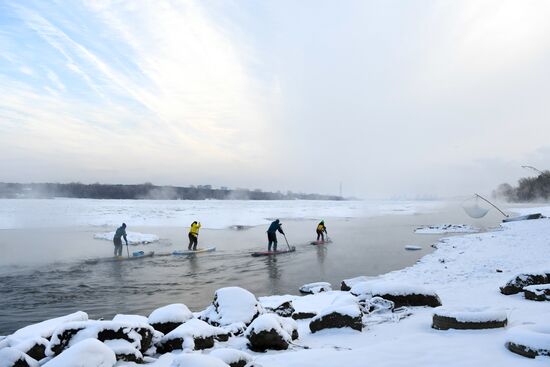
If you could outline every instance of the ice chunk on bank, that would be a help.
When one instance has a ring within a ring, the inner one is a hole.
[[[326,282],[316,282],[314,283],[309,283],[302,286],[299,289],[300,292],[306,294],[314,294],[322,292],[330,291],[332,290],[331,285],[330,283]]]
[[[128,243],[133,245],[142,244],[146,244],[155,242],[159,241],[159,236],[152,234],[145,234],[137,232],[127,232],[127,237]],[[112,241],[115,234],[114,230],[113,232],[97,233],[94,236],[95,239],[105,240]]]

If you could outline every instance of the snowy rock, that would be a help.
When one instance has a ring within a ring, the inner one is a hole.
[[[273,314],[263,314],[254,320],[246,330],[245,335],[249,342],[249,349],[256,351],[264,351],[268,349],[281,350],[287,349],[289,344],[292,340],[292,332],[289,334],[289,325],[284,323],[289,320],[282,320],[282,318]]]
[[[512,279],[507,282],[505,286],[500,287],[501,294],[509,295],[516,294],[523,291],[524,287],[532,285],[536,285],[550,283],[550,271],[546,272],[524,273],[518,275]]]
[[[357,304],[348,304],[342,305],[336,304],[325,309],[312,319],[309,325],[309,327],[312,333],[325,329],[349,327],[355,330],[361,331],[363,327],[362,320],[362,312]]]
[[[127,232],[127,240],[130,245],[147,244],[159,241],[159,237],[153,234],[145,234],[137,232]],[[115,232],[108,232],[104,233],[96,233],[94,236],[95,239],[105,240],[112,241],[115,234]]]
[[[299,288],[299,291],[304,294],[315,294],[317,293],[331,291],[332,289],[330,283],[326,282],[314,282],[316,283],[312,283],[306,284],[304,285]]]
[[[420,286],[403,284],[399,283],[380,281],[374,282],[366,282],[358,283],[349,291],[354,295],[360,297],[364,297],[369,295],[373,297],[380,297],[394,302],[396,308],[404,306],[423,306],[436,307],[441,306],[441,302],[437,294],[430,290]]]
[[[534,358],[538,356],[550,356],[550,324],[546,323],[545,324],[525,325],[512,328],[507,332],[506,339],[506,347],[513,352],[529,358]]]
[[[110,367],[114,366],[116,362],[116,358],[115,354],[111,349],[101,342],[95,339],[86,339],[72,346],[56,357],[44,364],[43,367]]]
[[[330,291],[328,292],[323,292],[311,295],[308,295],[300,297],[296,297],[293,301],[293,307],[295,308],[295,312],[293,313],[292,318],[296,320],[305,319],[311,318],[316,316],[320,311],[327,307],[331,305],[336,297],[343,293],[339,291]]]
[[[231,367],[243,367],[252,361],[252,356],[245,352],[238,350],[230,348],[218,348],[210,352],[209,355],[220,359]]]
[[[523,288],[524,292],[524,297],[527,299],[537,301],[550,301],[550,284],[542,284],[538,285],[534,285],[528,286]]]
[[[8,347],[11,347],[20,351],[32,358],[38,361],[46,357],[45,353],[49,345],[49,341],[47,339],[40,337],[31,337],[24,339],[16,338],[12,336],[8,336],[0,341],[0,349]]]
[[[47,339],[51,337],[56,328],[65,323],[76,321],[88,321],[88,315],[84,312],[79,311],[74,313],[64,316],[47,320],[36,324],[32,324],[18,330],[10,336],[15,339],[23,340],[31,338],[41,337]]]
[[[155,309],[150,315],[148,319],[149,324],[155,329],[165,334],[167,334],[185,322],[194,317],[193,314],[186,305],[180,303],[178,304],[172,304]]]
[[[114,339],[112,340],[107,340],[103,343],[112,350],[115,354],[117,360],[127,361],[131,362],[142,363],[143,361],[143,356],[136,346],[136,345],[126,340],[120,339]]]
[[[39,366],[38,362],[24,353],[17,349],[9,347],[4,348],[0,349],[0,367],[37,367]]]
[[[432,328],[440,330],[457,329],[489,329],[505,327],[507,324],[507,316],[506,312],[485,307],[474,307],[455,309],[441,307],[436,309],[433,316]]]
[[[220,359],[213,356],[200,354],[190,353],[185,353],[175,358],[170,366],[171,367],[228,367],[229,365],[224,362]]]
[[[212,304],[204,311],[198,317],[214,326],[223,326],[241,322],[248,325],[257,317],[264,312],[263,308],[253,294],[243,288],[237,287],[225,287],[217,290]]]
[[[348,279],[344,279],[341,283],[341,291],[350,291],[353,286],[358,283],[365,282],[366,282],[373,279],[372,277],[363,276],[359,276],[357,277]]]
[[[87,321],[83,322],[74,322],[66,323],[56,329],[51,339],[49,349],[47,355],[58,355],[69,347],[85,339],[96,339],[102,342],[109,340],[121,339],[133,343],[139,351],[143,353],[148,350],[151,346],[154,333],[154,330],[150,325],[142,323],[135,323],[108,321]]]
[[[201,320],[195,318],[189,320],[164,336],[161,340],[158,349],[163,353],[170,352],[174,350],[183,350],[187,349],[194,350],[200,350],[214,347],[214,342],[215,336],[222,334],[226,334],[226,331],[218,327],[215,327]]]
[[[295,311],[294,307],[292,305],[292,301],[286,301],[273,308],[271,308],[265,307],[266,310],[273,312],[282,317],[291,317]]]
[[[148,324],[148,318],[144,316],[138,315],[118,314],[113,317],[112,321],[126,323],[139,323]]]

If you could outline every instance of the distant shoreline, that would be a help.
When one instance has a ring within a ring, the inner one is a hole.
[[[27,198],[36,199],[68,198],[91,199],[120,199],[143,200],[206,200],[210,199],[223,200],[332,200],[336,201],[351,200],[341,196],[335,195],[296,193],[289,191],[285,193],[279,192],[269,192],[258,189],[253,190],[241,188],[231,189],[226,187],[214,188],[210,185],[203,185],[183,187],[179,186],[158,186],[150,183],[126,185],[122,184],[102,184],[96,183],[92,184],[72,183],[0,183],[0,198],[9,199],[23,199]]]

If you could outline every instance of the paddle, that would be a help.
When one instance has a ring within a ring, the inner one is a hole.
[[[285,239],[286,243],[288,247],[289,251],[292,251],[287,239],[285,234],[283,232],[283,235]]]
[[[128,242],[126,242],[127,252],[128,258],[130,258],[129,253]]]

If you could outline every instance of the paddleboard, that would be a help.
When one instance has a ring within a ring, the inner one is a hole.
[[[154,251],[146,252],[147,253],[140,251],[142,252],[137,252],[133,253],[130,257],[124,256],[117,256],[111,259],[105,259],[107,260],[116,261],[135,260],[144,258],[153,257],[154,255]]]
[[[325,244],[332,243],[332,240],[330,239],[326,239],[328,240],[321,241],[323,240],[315,241],[310,242],[311,245],[321,245]]]
[[[216,250],[216,247],[209,247],[207,248],[197,248],[197,250],[176,250],[172,252],[172,255],[180,256],[185,255],[190,255],[199,253],[212,252]]]
[[[294,252],[296,250],[294,246],[291,246],[290,249],[274,251],[255,252],[250,255],[254,257],[267,256],[276,255]]]

